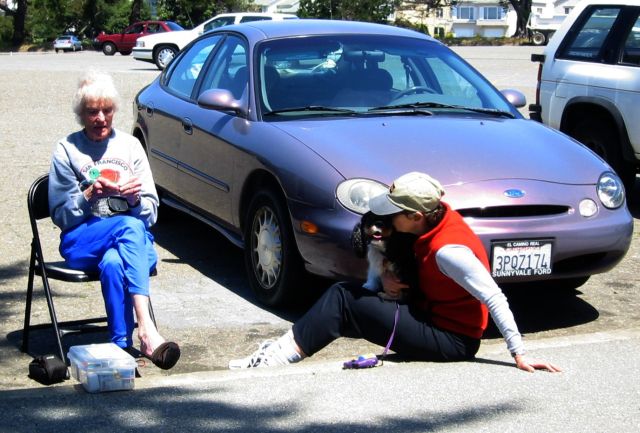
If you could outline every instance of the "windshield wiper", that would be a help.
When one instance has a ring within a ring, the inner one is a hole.
[[[491,108],[485,108],[469,107],[457,105],[451,105],[433,102],[418,102],[414,103],[402,104],[376,107],[367,111],[372,112],[377,112],[389,110],[418,109],[423,108],[433,108],[452,109],[469,111],[511,118],[516,118],[513,114],[509,112]]]
[[[357,112],[353,110],[332,107],[320,106],[310,105],[312,106],[297,107],[287,108],[270,111],[264,113],[265,116],[270,115],[275,115],[284,113],[297,112],[325,112],[335,114],[356,114]]]

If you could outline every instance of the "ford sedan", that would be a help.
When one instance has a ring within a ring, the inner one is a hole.
[[[632,240],[633,220],[625,205],[625,190],[612,168],[581,144],[550,128],[523,118],[515,107],[525,105],[524,95],[512,89],[500,92],[458,55],[431,37],[405,29],[367,23],[311,20],[293,20],[281,22],[264,21],[223,27],[204,34],[187,46],[159,77],[136,95],[133,132],[146,148],[163,203],[178,208],[210,224],[243,250],[250,284],[261,302],[279,306],[304,289],[303,271],[333,278],[364,278],[366,263],[353,252],[352,232],[367,208],[369,197],[387,189],[393,179],[409,171],[423,171],[440,180],[446,190],[445,199],[462,214],[482,240],[491,259],[492,275],[500,283],[551,281],[558,287],[577,287],[592,274],[608,271],[623,258]]]

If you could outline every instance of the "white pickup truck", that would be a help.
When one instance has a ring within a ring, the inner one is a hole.
[[[527,26],[527,28],[530,32],[533,44],[539,46],[547,44],[555,32],[560,26],[566,17],[580,0],[533,0],[531,4],[531,12]]]
[[[262,20],[274,20],[297,19],[297,16],[291,14],[273,13],[229,13],[225,14],[220,14],[204,22],[191,30],[177,31],[150,35],[138,38],[136,45],[133,49],[133,57],[137,60],[153,63],[155,63],[159,70],[163,70],[179,51],[197,37],[210,30],[219,27],[246,22]]]

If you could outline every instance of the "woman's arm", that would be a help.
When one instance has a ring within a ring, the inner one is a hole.
[[[436,260],[441,271],[480,301],[486,305],[496,325],[506,341],[508,349],[514,358],[517,367],[522,370],[532,372],[536,369],[544,369],[551,372],[557,372],[561,371],[558,367],[545,361],[529,359],[524,355],[525,351],[521,336],[518,330],[513,314],[510,309],[506,297],[498,286],[482,263],[467,246],[460,245],[448,245],[437,251]]]

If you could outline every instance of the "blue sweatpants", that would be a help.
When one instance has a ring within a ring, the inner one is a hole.
[[[93,217],[61,235],[60,253],[70,267],[84,271],[99,272],[111,341],[121,347],[130,347],[133,343],[132,337],[134,328],[133,306],[131,296],[137,294],[149,296],[149,276],[157,263],[157,254],[153,246],[153,235],[147,231],[143,222],[135,217],[124,215],[118,215],[108,218]]]

